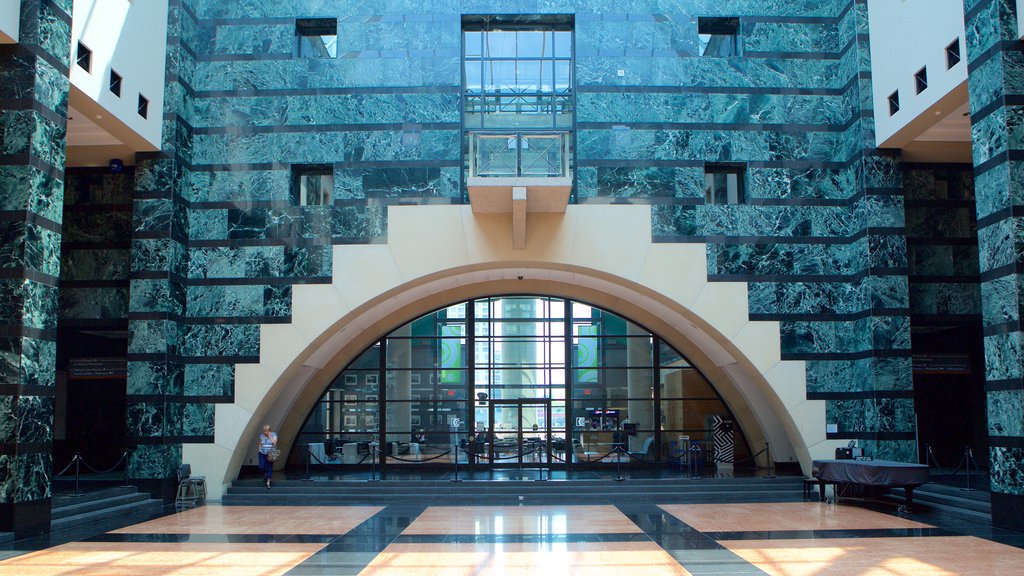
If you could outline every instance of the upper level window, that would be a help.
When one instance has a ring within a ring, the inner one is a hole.
[[[298,53],[300,58],[335,58],[337,54],[337,20],[332,18],[324,19],[296,19],[296,33],[298,37]]]
[[[518,20],[511,17],[507,19],[489,20],[472,19],[464,21],[465,121],[468,128],[548,129],[553,128],[571,128],[573,104],[573,38],[572,25],[570,21],[534,19]]]
[[[898,112],[900,108],[899,94],[898,90],[890,94],[887,99],[889,110],[890,116],[891,116]]]
[[[293,166],[293,193],[297,198],[300,206],[330,205],[333,200],[334,180],[333,167],[328,165],[320,165],[316,166]]]
[[[960,51],[960,39],[958,38],[945,48],[947,69],[950,69],[960,62],[961,58]]]
[[[143,118],[148,118],[148,108],[149,100],[141,94],[138,97],[138,106],[137,110],[139,115]]]
[[[122,77],[115,70],[111,69],[110,72],[109,90],[116,96],[120,97],[121,93]]]
[[[80,42],[77,44],[76,64],[87,72],[91,72],[91,59],[92,51]]]
[[[706,164],[705,169],[705,189],[706,203],[714,205],[740,204],[744,202],[744,170],[742,166],[726,164]]]
[[[914,75],[915,81],[915,85],[916,93],[919,94],[925,90],[928,86],[927,71],[927,67],[923,67]]]
[[[739,18],[733,17],[700,17],[698,21],[698,36],[700,55],[711,57],[727,57],[739,55]]]

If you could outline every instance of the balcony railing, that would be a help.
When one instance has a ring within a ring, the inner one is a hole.
[[[525,133],[521,132],[487,133],[480,133],[469,134],[470,160],[470,177],[529,177],[548,178],[569,176],[569,133],[565,132]]]

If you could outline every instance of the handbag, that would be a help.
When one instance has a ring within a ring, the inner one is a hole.
[[[275,447],[270,450],[266,455],[266,459],[270,462],[274,462],[277,460],[281,453],[279,449]]]

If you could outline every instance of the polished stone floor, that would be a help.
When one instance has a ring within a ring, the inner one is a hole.
[[[901,576],[971,574],[986,575],[1024,574],[1024,534],[924,515],[910,519],[897,516],[892,508],[811,502],[661,505],[637,502],[621,505],[471,506],[427,506],[423,505],[308,507],[297,506],[223,507],[215,504],[145,519],[124,528],[109,530],[100,526],[13,543],[0,550],[0,575],[36,576],[211,575],[351,575],[380,576],[545,575],[549,574],[634,576],[690,574],[853,575]]]

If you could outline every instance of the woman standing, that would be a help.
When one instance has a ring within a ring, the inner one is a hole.
[[[268,459],[268,454],[277,447],[277,434],[272,432],[269,425],[264,425],[262,432],[258,439],[259,445],[259,469],[264,472],[265,484],[268,490],[271,486],[271,478],[273,470],[273,462]]]

